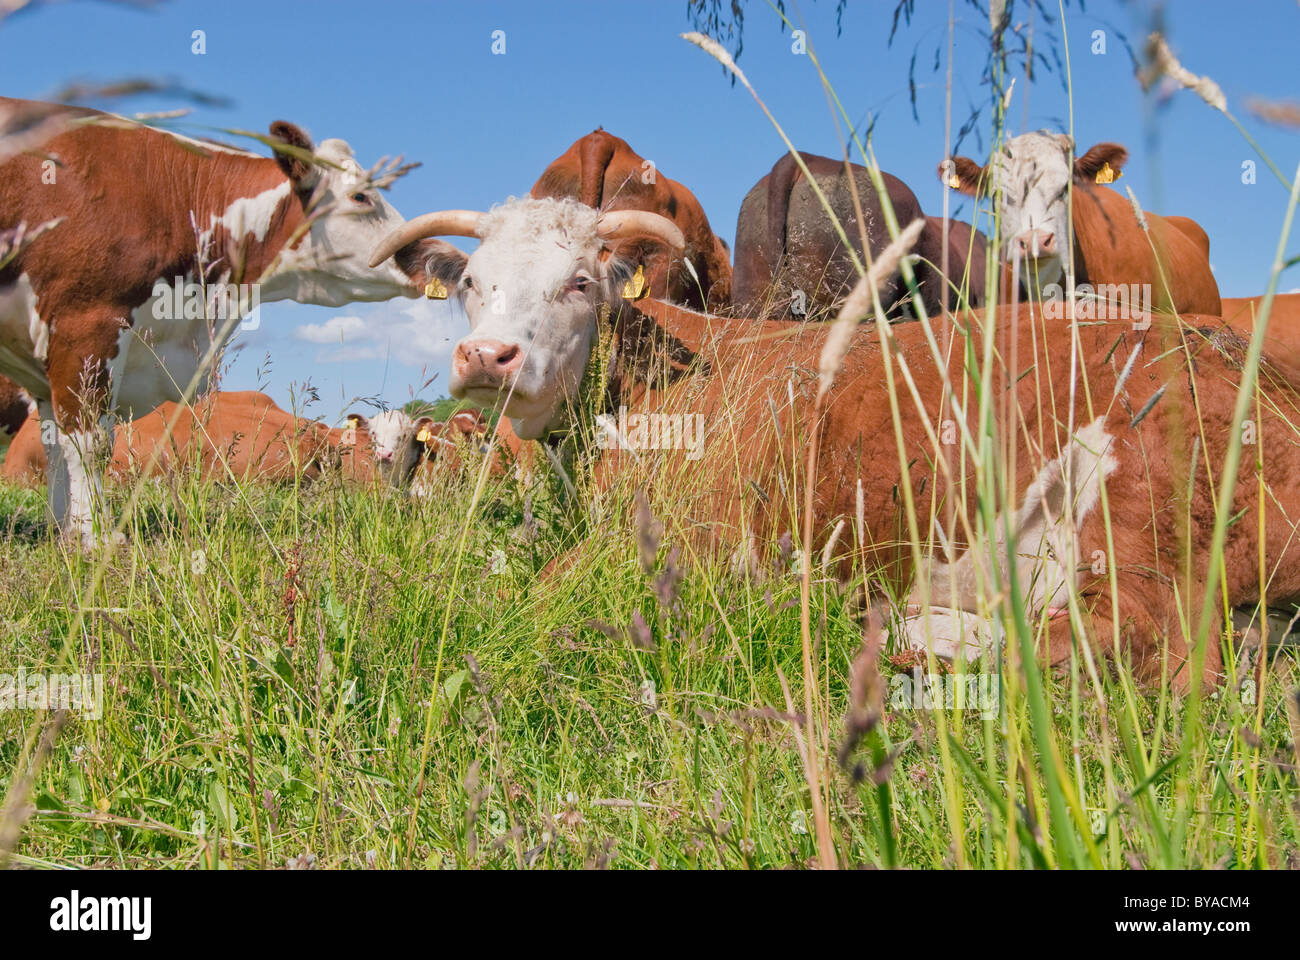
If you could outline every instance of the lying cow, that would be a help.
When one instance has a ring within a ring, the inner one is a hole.
[[[422,463],[431,455],[436,456],[441,441],[434,434],[435,422],[429,417],[413,418],[402,410],[387,410],[368,416],[353,413],[348,416],[348,427],[341,431],[332,429],[329,434],[329,446],[338,452],[338,459],[344,480],[360,483],[383,483],[404,488],[409,486]]]
[[[745,196],[737,221],[733,297],[738,315],[819,319],[828,316],[859,280],[859,274],[832,221],[794,157],[787,152]],[[948,283],[943,280],[943,218],[929,217],[914,249],[916,281],[928,316],[956,307],[960,299],[975,307],[985,303],[986,238],[963,221],[949,220]],[[865,263],[854,189],[861,207],[868,247],[874,257],[891,241],[882,203],[866,167],[851,163],[853,186],[847,179],[843,161],[801,152],[800,156],[842,226],[860,263]],[[904,225],[923,215],[913,190],[897,177],[882,172],[883,183],[898,224]],[[916,318],[901,271],[896,272],[881,285],[879,295],[887,317],[894,319]]]
[[[278,407],[268,395],[253,390],[214,393],[187,407],[168,401],[148,414],[118,428],[108,474],[125,482],[140,476],[167,476],[198,471],[203,478],[218,480],[283,482],[316,480],[328,470],[339,470],[346,481],[407,486],[425,453],[429,418],[415,420],[400,411],[385,411],[370,417],[353,414],[346,429],[331,429],[317,421],[300,418]],[[47,463],[41,437],[42,423],[34,412],[19,431],[7,454],[0,475],[9,482],[35,486],[44,483]]]
[[[1300,293],[1276,294],[1271,308],[1266,335],[1265,348],[1272,359],[1285,367],[1290,373],[1294,382],[1300,383]],[[1260,296],[1248,298],[1223,298],[1222,303],[1223,323],[1245,339],[1251,339],[1264,298]]]
[[[812,428],[818,363],[829,332],[826,325],[788,325],[745,338],[745,321],[723,321],[652,301],[628,304],[620,296],[630,265],[608,254],[610,245],[636,231],[680,249],[683,239],[674,224],[650,214],[622,212],[605,216],[574,202],[525,199],[482,214],[459,211],[421,215],[381,244],[371,262],[379,262],[420,237],[461,234],[482,240],[474,254],[452,253],[440,268],[459,271],[458,290],[472,329],[454,350],[450,393],[504,411],[522,438],[547,440],[585,427],[573,415],[573,397],[594,395],[607,413],[702,417],[708,429],[700,459],[687,463],[680,450],[607,451],[597,463],[597,483],[609,484],[624,473],[647,480],[680,506],[679,527],[722,548],[770,556],[799,513],[802,457]],[[1178,689],[1190,683],[1180,595],[1199,604],[1209,567],[1217,473],[1223,463],[1240,376],[1239,343],[1229,337],[1198,350],[1190,367],[1178,323],[1117,321],[1079,327],[1077,339],[1043,329],[1029,304],[994,317],[997,356],[1031,364],[1032,375],[1006,366],[992,372],[995,396],[1015,399],[988,405],[989,429],[1017,444],[1012,508],[1039,541],[1016,546],[1036,559],[1018,584],[1031,612],[1047,614],[1057,595],[1037,586],[1040,577],[1065,577],[1080,596],[1086,635],[1101,651],[1110,651],[1113,626],[1140,676],[1156,680],[1166,668]],[[895,451],[892,409],[875,325],[858,329],[820,420],[819,472],[812,498],[814,549],[838,557],[841,574],[849,574],[852,553],[893,596],[903,597],[915,572],[904,513],[904,483],[920,505],[954,499],[975,517],[978,491],[957,469],[963,436],[981,437],[980,405],[954,408],[946,383],[964,399],[964,350],[938,363],[919,324],[888,327],[924,413],[901,382],[897,392],[903,452]],[[1253,457],[1244,458],[1232,510],[1266,520],[1229,526],[1225,557],[1258,557],[1269,572],[1269,602],[1300,601],[1300,546],[1290,532],[1300,513],[1300,449],[1282,412],[1297,400],[1290,388],[1266,382],[1256,433],[1268,447],[1259,482]],[[1229,606],[1248,606],[1261,600],[1258,567],[1253,563],[1229,563],[1224,588]],[[1047,626],[1045,657],[1060,664],[1075,655],[1070,616],[1056,617]],[[860,516],[865,542],[850,552],[852,538],[834,532]],[[1219,645],[1212,641],[1204,659],[1209,677],[1221,671]],[[511,309],[491,310],[488,291],[501,291]],[[961,529],[945,531],[961,563]],[[1206,426],[1194,451],[1187,424]],[[971,336],[983,337],[980,315],[970,315]],[[1083,391],[1069,373],[1076,367],[1090,383]],[[953,474],[933,468],[941,460],[954,465]],[[1061,523],[1068,502],[1074,523]],[[1097,492],[1106,483],[1106,511]]]
[[[105,416],[140,417],[165,400],[179,400],[196,376],[198,395],[207,389],[203,357],[217,347],[212,331],[227,334],[255,296],[260,303],[283,299],[331,306],[417,295],[426,282],[427,243],[413,246],[379,269],[367,266],[364,253],[402,221],[342,140],[326,140],[316,149],[302,129],[281,120],[269,129],[279,148],[274,159],[165,132],[95,111],[70,108],[50,115],[48,106],[0,99],[6,111],[40,108],[47,119],[63,117],[65,129],[33,151],[0,162],[0,225],[54,226],[27,244],[0,271],[0,373],[13,379],[37,401],[40,418],[55,425],[43,438],[50,465],[49,504],[56,521],[67,534],[91,540],[99,464],[113,447]]]
[[[486,455],[488,476],[496,478],[512,475],[527,486],[534,480],[532,448],[525,446],[512,429],[508,417],[499,417],[494,427],[480,409],[460,410],[445,422],[435,422],[430,426],[422,460],[411,485],[411,495],[418,497],[434,496],[448,477],[473,477]]]
[[[20,430],[27,419],[35,410],[35,403],[17,384],[5,377],[0,377],[0,445],[9,444]]]
[[[1132,204],[1123,192],[1100,186],[1117,180],[1128,157],[1126,148],[1114,143],[1099,143],[1075,158],[1073,140],[1067,134],[1028,133],[1007,141],[984,167],[967,157],[955,157],[940,166],[940,175],[950,187],[970,196],[998,196],[1006,261],[1019,261],[1023,286],[1039,299],[1051,284],[1066,290],[1069,280],[1095,288],[1136,285],[1146,286],[1155,311],[1219,315],[1221,297],[1209,263],[1209,240],[1203,229],[1191,219],[1143,213],[1150,235],[1140,225]]]
[[[714,234],[699,201],[685,186],[665,176],[621,139],[599,129],[577,140],[566,152],[550,164],[532,188],[531,197],[573,198],[593,208],[604,210],[644,210],[665,216],[678,226],[686,240],[685,253],[669,251],[652,238],[638,238],[623,242],[618,253],[642,266],[648,294],[701,309],[717,310],[730,305],[732,274],[730,259],[723,241]]]

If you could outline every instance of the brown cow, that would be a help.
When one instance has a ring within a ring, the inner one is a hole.
[[[818,320],[827,316],[860,279],[827,212],[792,155],[786,153],[746,195],[737,220],[733,297],[737,315]],[[967,223],[950,219],[948,263],[952,286],[941,282],[943,239],[942,218],[930,216],[914,249],[916,279],[928,316],[957,305],[957,286],[961,286],[971,260],[965,298],[975,307],[984,304],[986,238]],[[800,156],[841,223],[857,257],[864,264],[862,238],[853,195],[842,161],[802,152]],[[850,164],[869,245],[873,257],[890,242],[884,209],[866,166]],[[882,179],[898,224],[905,225],[923,214],[914,192],[899,178],[882,171]],[[896,272],[881,285],[879,295],[887,317],[895,320],[916,317],[902,273]]]
[[[426,452],[425,438],[419,436],[433,422],[428,418],[416,420],[397,410],[370,415],[351,414],[348,428],[331,429],[316,421],[299,418],[278,407],[267,394],[254,391],[228,391],[210,395],[187,407],[168,402],[117,430],[109,475],[121,481],[142,474],[150,476],[170,475],[198,469],[205,478],[217,480],[309,481],[318,479],[326,469],[338,469],[345,480],[363,483],[383,482],[398,486],[407,485]],[[15,438],[0,473],[7,481],[38,486],[44,481],[47,463],[40,437],[41,422],[33,412]],[[175,416],[176,422],[169,438],[166,429]]]
[[[528,475],[528,467],[521,442],[511,428],[508,418],[500,417],[494,429],[481,410],[460,410],[445,422],[435,422],[429,427],[424,457],[411,484],[411,495],[419,497],[431,496],[437,489],[437,476],[462,474],[467,468],[477,469],[478,457],[491,452],[492,459],[488,466],[489,475],[495,477],[505,476],[512,464],[525,479]],[[495,447],[489,447],[488,434],[495,434]]]
[[[187,408],[169,401],[117,430],[109,474],[119,480],[139,474],[155,476],[188,471],[197,465],[205,477],[216,479],[288,481],[300,476],[308,480],[317,477],[325,463],[335,460],[323,425],[296,417],[278,407],[266,394],[254,391],[216,392]],[[34,411],[16,437],[4,462],[3,477],[10,482],[38,485],[44,482],[47,463],[40,436],[41,422]],[[166,431],[173,417],[177,418],[170,438]]]
[[[618,254],[643,266],[650,296],[702,309],[719,310],[731,304],[732,269],[725,244],[713,232],[700,203],[686,186],[663,175],[623,140],[599,128],[580,139],[546,168],[531,190],[531,197],[572,198],[600,210],[644,210],[664,216],[676,223],[686,239],[685,253],[672,253],[651,238],[636,238],[620,246]],[[699,278],[684,264],[687,259]]]
[[[473,219],[465,211],[425,214],[387,240],[373,256],[379,260],[417,237],[460,232],[482,240],[473,255],[454,254],[454,263],[473,284],[458,286],[472,329],[453,354],[451,394],[502,409],[521,437],[553,439],[585,428],[574,419],[572,399],[591,397],[632,432],[599,459],[597,482],[609,485],[624,474],[659,487],[680,532],[749,558],[771,556],[803,507],[787,498],[801,490],[807,438],[818,430],[819,470],[813,500],[814,550],[836,555],[845,574],[853,539],[835,533],[860,516],[864,541],[852,552],[876,581],[901,598],[915,575],[901,488],[908,486],[923,518],[933,497],[977,515],[977,485],[932,465],[945,462],[954,470],[982,451],[943,446],[980,437],[980,404],[954,407],[972,394],[960,346],[937,362],[919,324],[887,327],[915,388],[898,384],[902,452],[898,451],[876,325],[857,330],[818,423],[814,400],[826,325],[770,325],[745,338],[743,320],[723,321],[651,301],[626,303],[619,296],[628,267],[606,254],[608,244],[637,231],[681,242],[674,225],[651,215],[603,217],[578,205],[525,199]],[[1018,451],[1006,511],[1018,534],[1014,575],[1030,612],[1047,615],[1060,607],[1062,590],[1078,589],[1086,635],[1102,652],[1111,649],[1113,611],[1122,648],[1143,678],[1158,679],[1166,666],[1179,689],[1190,683],[1179,597],[1199,610],[1210,560],[1216,482],[1228,446],[1239,378],[1240,341],[1228,336],[1185,353],[1180,325],[1160,319],[1148,326],[1127,319],[1079,327],[1077,366],[1072,341],[1028,304],[995,315],[996,354],[1004,365],[992,371],[991,428]],[[1259,559],[1269,569],[1269,601],[1300,601],[1300,546],[1290,532],[1300,513],[1300,447],[1281,411],[1295,403],[1295,392],[1269,382],[1256,433],[1269,452],[1259,459],[1268,496],[1261,504],[1254,457],[1242,460],[1231,515],[1265,513],[1265,542],[1255,521],[1228,528],[1225,597],[1234,608],[1260,602]],[[1045,657],[1055,664],[1074,654],[1071,617],[1055,616],[1047,628]],[[697,417],[707,427],[700,458],[692,461],[681,443],[687,417]],[[506,320],[493,315],[481,292],[511,284],[513,309]],[[965,577],[978,556],[1006,557],[1007,548],[984,544],[953,559],[956,573]],[[579,295],[553,296],[577,275],[594,278]],[[1204,659],[1210,677],[1222,668],[1216,639]],[[529,331],[539,328],[557,332],[535,353]],[[536,252],[557,250],[563,237],[569,256],[541,261]],[[983,337],[980,315],[971,314],[970,336]],[[1071,381],[1072,368],[1089,378],[1089,391]],[[942,538],[962,549],[960,526]],[[1099,575],[1095,552],[1113,558]],[[1196,452],[1187,430],[1200,423]],[[1196,325],[1214,325],[1218,318],[1188,318]],[[632,416],[661,418],[649,428]],[[960,401],[945,400],[948,382]]]
[[[1276,294],[1270,313],[1265,344],[1265,349],[1270,359],[1280,366],[1299,384],[1300,376],[1300,293]],[[1264,296],[1246,298],[1223,298],[1222,303],[1222,319],[1224,324],[1248,341],[1251,337]]]
[[[1150,233],[1144,231],[1124,193],[1101,186],[1119,177],[1128,156],[1126,148],[1114,143],[1099,143],[1075,159],[1072,138],[1043,132],[1025,134],[1007,141],[983,167],[966,157],[955,157],[940,166],[940,175],[950,187],[971,196],[998,194],[1006,261],[1020,260],[1024,287],[1044,299],[1059,298],[1068,285],[1071,274],[1076,285],[1088,284],[1106,299],[1104,287],[1138,285],[1145,289],[1147,303],[1157,312],[1220,314],[1220,294],[1208,261],[1209,238],[1195,222],[1181,217],[1167,218],[1143,211]]]
[[[0,376],[0,432],[11,438],[17,434],[34,406],[34,402],[26,392],[9,378]]]
[[[57,427],[45,437],[51,468],[48,503],[64,532],[92,541],[94,490],[99,481],[98,461],[111,448],[100,418],[112,413],[126,419],[147,413],[164,400],[177,400],[197,375],[199,394],[207,388],[201,360],[214,344],[214,330],[227,337],[248,309],[280,298],[327,305],[416,295],[426,279],[422,245],[403,252],[383,269],[368,268],[363,254],[402,220],[342,140],[325,140],[317,150],[302,129],[281,120],[269,132],[282,149],[272,158],[198,141],[91,110],[53,107],[0,98],[0,111],[38,111],[47,123],[63,119],[63,130],[34,150],[0,162],[0,228],[45,229],[0,269],[0,371],[35,397],[42,417]]]

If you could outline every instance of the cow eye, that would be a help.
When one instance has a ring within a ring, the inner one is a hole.
[[[593,278],[584,274],[574,275],[571,281],[571,288],[580,292],[585,291],[589,285],[595,282]]]
[[[356,192],[350,196],[351,201],[358,204],[367,205],[371,203],[370,199],[365,192]]]
[[[468,290],[473,288],[473,281],[471,275],[465,274],[462,279],[462,284],[465,289]]]

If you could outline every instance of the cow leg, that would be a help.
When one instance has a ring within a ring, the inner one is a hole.
[[[107,513],[104,507],[102,477],[112,446],[112,426],[107,404],[109,393],[108,362],[115,352],[122,322],[106,311],[100,314],[63,315],[52,325],[47,372],[51,395],[50,400],[41,402],[42,441],[48,459],[47,477],[48,503],[54,522],[65,540],[78,540],[87,548],[108,533]]]
[[[42,443],[47,457],[47,500],[50,513],[61,535],[68,540],[79,540],[84,546],[91,546],[108,532],[108,518],[104,505],[102,477],[108,451],[112,448],[112,427],[107,417],[91,428],[66,431],[59,428],[52,410],[44,401],[41,405]]]

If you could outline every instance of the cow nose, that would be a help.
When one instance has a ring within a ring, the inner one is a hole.
[[[392,462],[394,455],[391,451],[379,451],[377,455],[378,460],[385,463]]]
[[[453,361],[457,375],[463,380],[473,380],[501,385],[521,367],[523,359],[523,352],[518,344],[509,344],[493,339],[477,339],[463,342],[456,349]]]
[[[1021,256],[1038,257],[1046,255],[1054,255],[1057,251],[1056,240],[1054,232],[1043,230],[1031,230],[1023,233],[1017,238],[1017,247]]]

